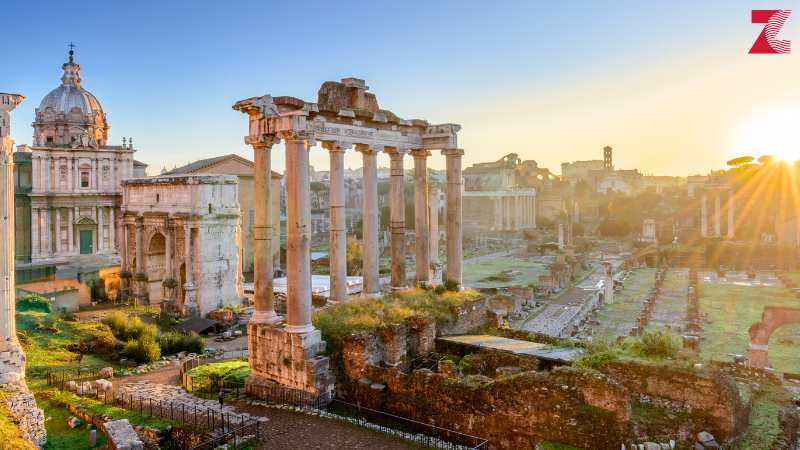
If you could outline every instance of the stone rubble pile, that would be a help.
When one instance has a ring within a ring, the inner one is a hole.
[[[23,436],[27,436],[35,445],[41,447],[46,443],[45,419],[43,410],[36,407],[34,394],[23,385],[5,384],[0,387],[0,392],[5,401],[5,409],[19,422],[19,426]]]

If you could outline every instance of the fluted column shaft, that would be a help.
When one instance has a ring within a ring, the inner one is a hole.
[[[311,320],[311,297],[310,242],[310,200],[309,167],[308,133],[304,131],[281,132],[280,137],[285,140],[286,164],[287,263],[287,324],[285,331],[292,333],[307,333],[314,330]]]
[[[96,253],[105,249],[104,234],[104,213],[105,207],[101,206],[96,209],[97,214],[98,230],[97,243],[98,241],[98,247],[96,250]]]
[[[404,186],[404,174],[403,159],[407,150],[389,147],[385,150],[391,158],[390,167],[390,217],[391,239],[391,287],[396,290],[405,287],[406,281],[405,242],[405,209]]]
[[[429,198],[430,219],[430,263],[439,263],[438,246],[439,248],[438,217],[438,187],[431,187]]]
[[[334,301],[341,301],[347,299],[347,266],[346,243],[346,206],[344,176],[344,163],[343,159],[346,149],[353,145],[339,141],[323,142],[323,147],[329,151],[330,157],[330,191],[329,195],[330,217],[330,299]]]
[[[383,150],[382,146],[356,144],[356,150],[362,154],[363,170],[363,261],[363,286],[362,297],[375,297],[380,295],[379,284],[378,230],[379,232],[377,181],[377,153]]]
[[[461,285],[462,281],[462,169],[462,157],[465,152],[461,149],[453,148],[442,150],[442,154],[446,156],[447,206],[447,277]]]
[[[24,97],[10,94],[0,94],[0,342],[6,344],[17,341],[15,322],[15,273],[14,258],[15,254],[14,205],[13,147],[15,142],[10,139],[10,113]],[[5,372],[14,370],[7,365],[9,356],[9,348],[7,344],[3,352],[5,363],[0,362]],[[22,368],[22,378],[24,378],[24,368]],[[21,348],[15,346],[21,353]]]
[[[53,211],[55,225],[54,242],[54,254],[60,254],[62,250],[61,245],[62,244],[61,237],[61,213],[60,215],[61,208],[55,207]]]
[[[428,192],[427,159],[431,154],[429,150],[414,150],[410,153],[414,158],[414,189],[415,211],[415,274],[418,281],[422,283],[430,283],[430,245],[428,213]]]
[[[143,256],[142,231],[144,227],[142,218],[137,218],[135,223],[136,255],[136,265],[135,269],[137,274],[143,273]],[[189,261],[187,252],[187,282],[190,278],[189,273],[188,261]]]
[[[113,207],[109,207],[109,249],[113,252],[116,248],[116,218],[115,209],[117,208]]]
[[[191,229],[190,225],[187,220],[185,227],[185,267],[186,285],[191,284],[193,285],[193,269],[192,256],[191,233]],[[138,255],[139,251],[139,246],[138,242],[140,238],[138,230],[137,231],[137,255]],[[137,265],[137,273],[138,271],[138,262]],[[140,258],[137,256],[137,260]]]
[[[127,230],[127,225],[123,222],[121,226],[120,245],[120,272],[128,271],[128,257],[127,253],[128,249],[127,241],[128,234]]]
[[[251,320],[254,323],[275,323],[278,319],[274,309],[274,300],[272,246],[272,222],[271,163],[271,150],[276,140],[274,136],[265,136],[263,142],[253,143],[255,171],[254,214],[254,313]]]

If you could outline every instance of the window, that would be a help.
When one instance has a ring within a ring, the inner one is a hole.
[[[54,142],[53,139],[53,137],[48,137],[47,136],[46,141],[50,143]]]
[[[156,203],[159,203],[160,197],[160,195],[158,194],[156,194]]]
[[[88,188],[89,186],[89,173],[87,172],[81,172],[81,187],[84,188]]]
[[[253,230],[254,228],[254,210],[250,210],[249,212],[250,224],[250,230]]]

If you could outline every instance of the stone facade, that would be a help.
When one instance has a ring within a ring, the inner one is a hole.
[[[127,290],[142,302],[156,304],[167,301],[166,309],[171,312],[181,311],[183,315],[204,314],[229,304],[239,304],[242,296],[242,280],[239,261],[240,213],[237,197],[237,177],[230,175],[207,175],[199,174],[151,177],[125,180],[122,223],[124,248],[121,257],[122,290]],[[133,277],[135,285],[126,286],[126,273],[128,278]],[[191,241],[187,244],[187,232],[191,232]]]
[[[541,191],[537,192],[536,201],[536,211],[538,215],[554,221],[558,219],[560,215],[565,214],[565,202],[562,196],[553,191],[552,182],[548,181],[544,183]]]
[[[240,229],[242,240],[240,251],[240,256],[243,272],[254,271],[254,245],[255,235],[254,162],[233,154],[219,157],[196,161],[185,166],[175,168],[170,171],[162,173],[162,176],[198,173],[233,175],[238,176],[238,200],[242,218]],[[272,195],[272,251],[274,266],[278,267],[280,254],[280,210],[281,174],[271,171]]]
[[[562,171],[562,178],[570,182],[570,184],[574,186],[580,180],[588,180],[589,171],[600,171],[604,170],[604,164],[603,160],[589,160],[585,161],[577,161],[570,163],[561,163]]]
[[[20,160],[27,159],[30,163],[30,176],[19,174],[19,204],[28,206],[19,211],[22,215],[16,220],[30,224],[30,232],[17,235],[25,241],[19,244],[25,251],[19,255],[19,262],[37,262],[53,260],[65,260],[80,254],[100,254],[110,256],[117,254],[119,231],[117,227],[122,199],[122,180],[136,176],[138,171],[143,177],[145,165],[134,160],[133,143],[123,138],[123,145],[108,145],[107,140],[109,126],[102,108],[96,98],[81,86],[80,68],[70,55],[70,61],[63,65],[62,84],[42,100],[33,123],[34,132],[32,147],[20,146]]]
[[[24,383],[18,385],[9,383],[0,385],[0,395],[4,400],[4,407],[19,424],[19,428],[22,432],[22,436],[28,439],[36,446],[43,446],[46,442],[47,436],[45,426],[45,418],[43,410],[38,408],[36,404],[34,394],[28,390]]]

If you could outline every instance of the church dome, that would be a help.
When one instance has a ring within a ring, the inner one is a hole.
[[[87,135],[101,145],[105,145],[109,128],[105,114],[97,98],[81,86],[80,66],[74,62],[73,57],[74,52],[70,51],[69,62],[62,65],[63,73],[61,80],[62,84],[44,97],[36,111],[36,119],[33,125],[35,129],[34,141],[41,145],[45,142],[51,142],[57,144],[70,144],[72,140],[82,135]]]

